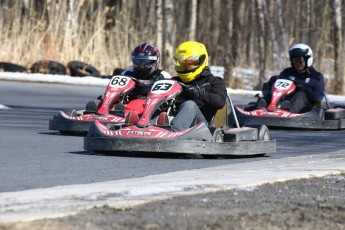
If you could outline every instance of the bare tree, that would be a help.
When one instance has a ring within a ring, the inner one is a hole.
[[[164,39],[163,43],[164,45],[162,50],[163,54],[162,56],[163,58],[163,65],[164,69],[172,73],[173,72],[171,64],[170,64],[173,57],[173,53],[174,49],[173,41],[175,41],[175,33],[172,31],[174,30],[173,23],[173,13],[172,15],[173,9],[173,5],[172,0],[164,0]]]
[[[261,88],[263,84],[266,80],[265,74],[266,70],[266,64],[265,57],[266,59],[265,44],[265,24],[264,17],[263,0],[256,0],[257,6],[258,27],[259,37],[258,35],[259,43],[259,78],[255,87],[257,89],[261,89]]]
[[[220,27],[221,29],[220,24],[222,23],[221,14],[221,10],[224,5],[222,5],[220,0],[216,0],[212,1],[212,9],[211,22],[210,26],[212,31],[210,35],[211,40],[209,44],[213,47],[216,47],[216,50],[220,50],[218,41],[219,43]]]
[[[344,77],[343,56],[344,58],[343,49],[342,27],[342,13],[341,0],[332,0],[332,5],[334,20],[334,53],[335,57],[334,64],[334,93],[339,94],[344,94]]]
[[[266,79],[266,75],[270,70],[279,71],[282,65],[288,63],[287,54],[288,48],[292,43],[303,42],[311,46],[321,71],[329,80],[326,85],[330,93],[344,93],[344,83],[343,74],[345,63],[343,38],[345,31],[342,25],[345,20],[345,14],[342,8],[345,2],[340,0],[326,0],[322,1],[308,0],[302,1],[296,0],[170,0],[38,0],[0,0],[0,42],[0,59],[26,64],[33,63],[35,58],[50,58],[67,62],[72,58],[85,60],[100,66],[101,71],[109,72],[112,66],[129,68],[130,52],[138,43],[145,41],[155,43],[162,52],[162,66],[167,70],[174,71],[171,61],[175,47],[186,40],[198,40],[207,46],[211,64],[224,66],[226,71],[224,76],[229,87],[241,87],[241,78],[232,74],[235,67],[251,68],[259,71],[259,79],[253,83],[258,90]]]
[[[156,38],[156,44],[160,50],[163,48],[163,23],[162,4],[162,0],[156,0],[156,32],[155,30]]]
[[[282,5],[281,0],[276,0],[278,15],[278,26],[280,29],[281,37],[282,37],[281,41],[283,49],[283,54],[286,54],[280,57],[281,60],[279,66],[283,65],[282,64],[286,59],[287,55],[289,46],[287,38],[287,34],[285,28],[285,24]]]
[[[196,40],[196,35],[197,17],[197,0],[191,0],[191,7],[189,8],[190,12],[190,20],[189,27],[188,40]]]
[[[263,9],[270,29],[272,42],[273,44],[273,59],[274,65],[272,65],[276,68],[281,68],[280,64],[279,66],[280,61],[281,53],[279,45],[278,40],[275,29],[273,21],[269,11],[268,8],[267,0],[262,0],[263,5]]]

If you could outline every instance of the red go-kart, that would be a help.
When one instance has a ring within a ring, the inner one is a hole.
[[[125,117],[130,110],[142,110],[137,113],[142,112],[145,101],[145,99],[137,99],[133,101],[128,101],[127,96],[131,90],[133,90],[137,81],[145,84],[144,80],[139,80],[127,76],[115,75],[110,80],[103,97],[98,97],[101,101],[97,106],[94,102],[94,109],[89,110],[85,109],[69,109],[61,111],[53,117],[53,119],[49,120],[49,130],[57,130],[64,134],[87,133],[91,124],[96,121],[103,123],[121,124],[125,122]]]
[[[236,105],[234,110],[237,116],[239,124],[254,123],[259,123],[264,124],[269,127],[291,128],[310,129],[322,129],[326,130],[343,129],[345,128],[345,109],[335,107],[331,108],[326,98],[326,108],[322,108],[324,105],[320,108],[315,107],[308,111],[301,113],[292,113],[287,110],[289,109],[284,109],[283,103],[285,97],[290,94],[293,93],[296,87],[293,81],[278,78],[272,88],[272,98],[270,103],[265,107],[258,107],[256,102],[251,103],[248,105]],[[235,124],[234,119],[230,123]]]
[[[117,152],[145,152],[156,153],[165,152],[170,153],[199,154],[204,156],[215,155],[262,155],[275,152],[276,148],[275,140],[270,140],[269,135],[269,131],[265,125],[252,124],[247,127],[228,128],[228,116],[230,116],[230,109],[231,99],[229,98],[225,107],[218,111],[211,124],[201,123],[182,131],[172,131],[171,125],[175,111],[175,101],[183,89],[186,85],[173,80],[161,80],[154,83],[147,98],[144,111],[140,118],[130,125],[124,124],[103,124],[99,121],[95,121],[84,140],[84,148],[89,151],[106,153]]]

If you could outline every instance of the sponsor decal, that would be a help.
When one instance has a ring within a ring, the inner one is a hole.
[[[100,120],[105,121],[103,120],[108,120],[108,118],[107,117],[103,117],[100,116],[96,117],[96,120]]]
[[[264,111],[260,113],[262,114],[260,115],[265,115],[274,116],[278,117],[279,115],[279,113],[275,112],[267,112],[269,111],[265,112]]]
[[[109,119],[107,117],[93,116],[90,116],[86,117],[86,120],[99,120],[103,121]]]
[[[95,120],[97,118],[94,116],[90,116],[86,117],[86,120]]]
[[[130,135],[145,136],[151,136],[152,134],[152,132],[140,131],[128,131],[126,135]]]

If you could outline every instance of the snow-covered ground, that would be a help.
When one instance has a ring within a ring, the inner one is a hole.
[[[27,82],[40,82],[53,83],[66,84],[77,85],[102,86],[106,87],[110,79],[104,79],[88,76],[90,77],[73,77],[65,75],[51,75],[35,73],[36,74],[24,73],[0,72],[0,80],[18,81]],[[228,88],[227,90],[230,95],[236,94],[241,95],[254,95],[262,92],[260,91],[251,90],[250,82],[252,82],[255,75],[254,71],[240,68],[236,68],[235,75],[242,78],[246,86],[242,89],[234,89]],[[345,96],[327,95],[328,100],[332,102],[345,102]],[[0,109],[9,109],[4,105],[2,105],[0,100]]]

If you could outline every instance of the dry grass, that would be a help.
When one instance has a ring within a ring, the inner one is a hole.
[[[128,68],[130,65],[130,52],[138,43],[140,37],[150,38],[150,32],[144,35],[139,36],[139,32],[129,25],[128,15],[125,8],[118,14],[115,26],[110,30],[105,30],[106,19],[105,14],[109,9],[96,5],[92,12],[87,9],[87,5],[84,1],[80,1],[79,5],[75,5],[72,14],[68,16],[68,8],[67,4],[59,4],[55,1],[48,2],[47,13],[48,18],[44,20],[39,20],[29,15],[34,15],[33,10],[24,14],[20,7],[14,7],[7,9],[1,9],[0,20],[0,61],[14,63],[29,67],[35,62],[41,60],[52,60],[60,62],[65,65],[72,60],[79,60],[90,64],[99,69],[102,75],[111,74],[115,68]]]

